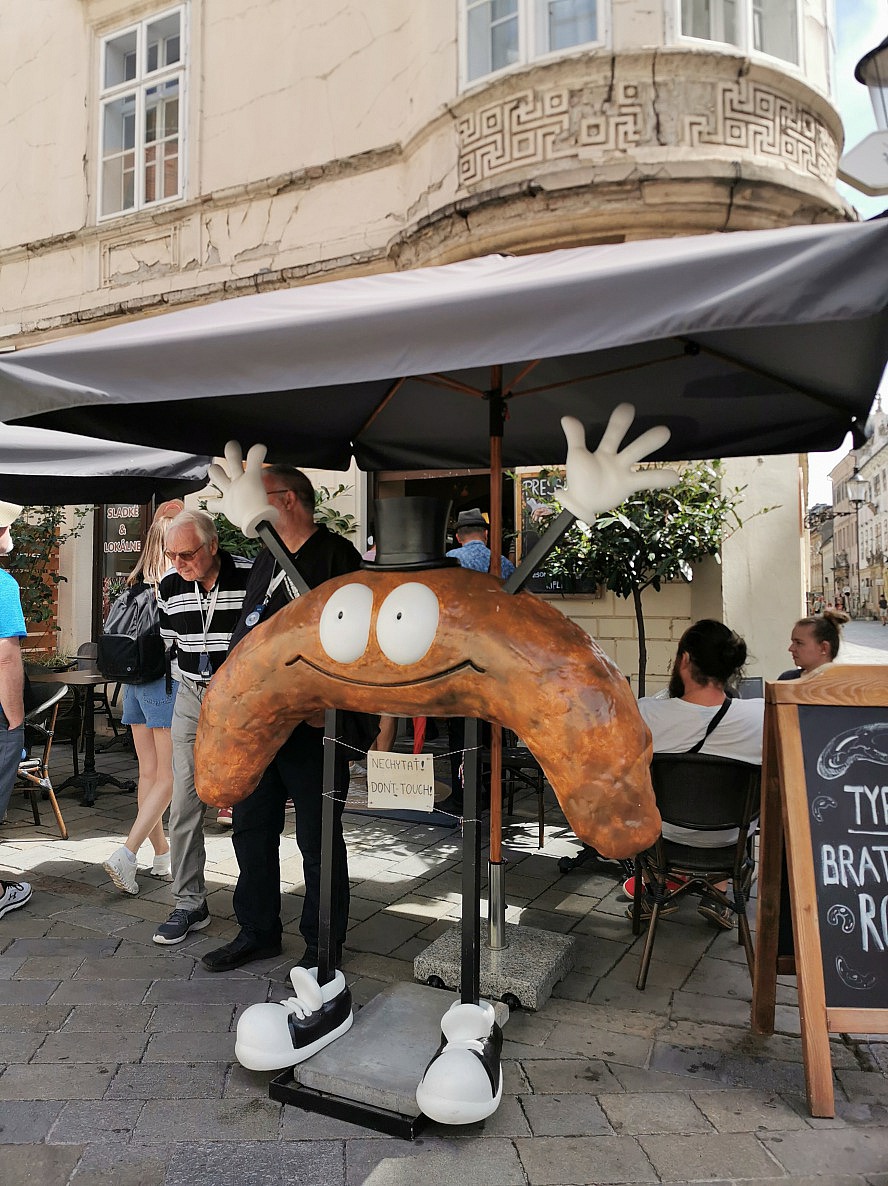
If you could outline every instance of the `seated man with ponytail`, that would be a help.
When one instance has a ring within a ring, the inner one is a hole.
[[[700,753],[734,759],[756,765],[761,765],[764,710],[764,699],[733,699],[725,689],[739,677],[747,657],[746,643],[739,635],[717,620],[703,619],[688,628],[680,639],[668,687],[668,696],[641,697],[638,704],[641,715],[652,732],[654,753]],[[663,835],[665,839],[696,847],[719,847],[737,840],[737,832],[690,830],[664,824]],[[704,897],[698,912],[719,928],[730,929],[733,925],[733,915]]]

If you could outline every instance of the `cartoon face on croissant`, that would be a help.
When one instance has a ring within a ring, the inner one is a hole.
[[[196,791],[206,803],[229,806],[247,797],[281,744],[300,720],[326,708],[399,715],[475,716],[512,729],[537,757],[576,835],[609,857],[629,857],[654,842],[661,828],[649,776],[651,741],[625,678],[591,638],[556,609],[528,594],[506,595],[500,582],[487,574],[447,567],[416,572],[364,570],[332,579],[287,606],[241,641],[213,680],[203,703],[195,749]]]

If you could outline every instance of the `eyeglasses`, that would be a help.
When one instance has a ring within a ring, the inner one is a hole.
[[[282,489],[268,490],[264,493],[268,496],[275,494],[287,493],[291,492],[289,488],[280,488]]]
[[[203,543],[197,548],[192,550],[175,552],[168,551],[164,552],[167,559],[174,563],[178,561],[186,563],[190,562],[196,555],[207,544]]]

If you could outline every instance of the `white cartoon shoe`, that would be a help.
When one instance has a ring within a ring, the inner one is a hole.
[[[296,996],[279,1003],[267,1002],[253,1005],[246,1009],[238,1020],[235,1053],[240,1064],[249,1070],[262,1071],[284,1069],[304,1062],[350,1029],[353,1019],[351,994],[341,971],[337,971],[330,982],[322,986],[317,983],[317,969],[307,969],[297,966],[291,970],[290,977]]]
[[[502,1097],[502,1072],[501,1068],[502,1030],[496,1022],[493,1006],[486,1002],[476,1005],[456,1002],[442,1018],[442,1044],[428,1065],[416,1092],[417,1104],[426,1116],[441,1123],[458,1125],[474,1123],[486,1118],[496,1111]]]

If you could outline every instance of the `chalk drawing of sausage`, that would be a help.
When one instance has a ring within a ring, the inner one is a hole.
[[[827,910],[827,922],[831,925],[836,926],[840,926],[843,933],[848,934],[852,933],[855,928],[855,920],[852,912],[845,904],[834,904]]]
[[[853,989],[865,990],[871,988],[876,982],[876,976],[871,973],[861,973],[852,968],[842,956],[837,956],[835,962],[836,970],[843,983]]]
[[[875,722],[854,727],[834,737],[822,751],[818,760],[817,767],[818,774],[825,779],[833,779],[843,776],[855,761],[866,761],[879,765],[888,765],[888,722]]]
[[[835,809],[837,805],[836,801],[829,796],[822,795],[816,797],[813,801],[811,807],[812,814],[818,823],[822,823],[824,818],[824,812],[828,809]]]

